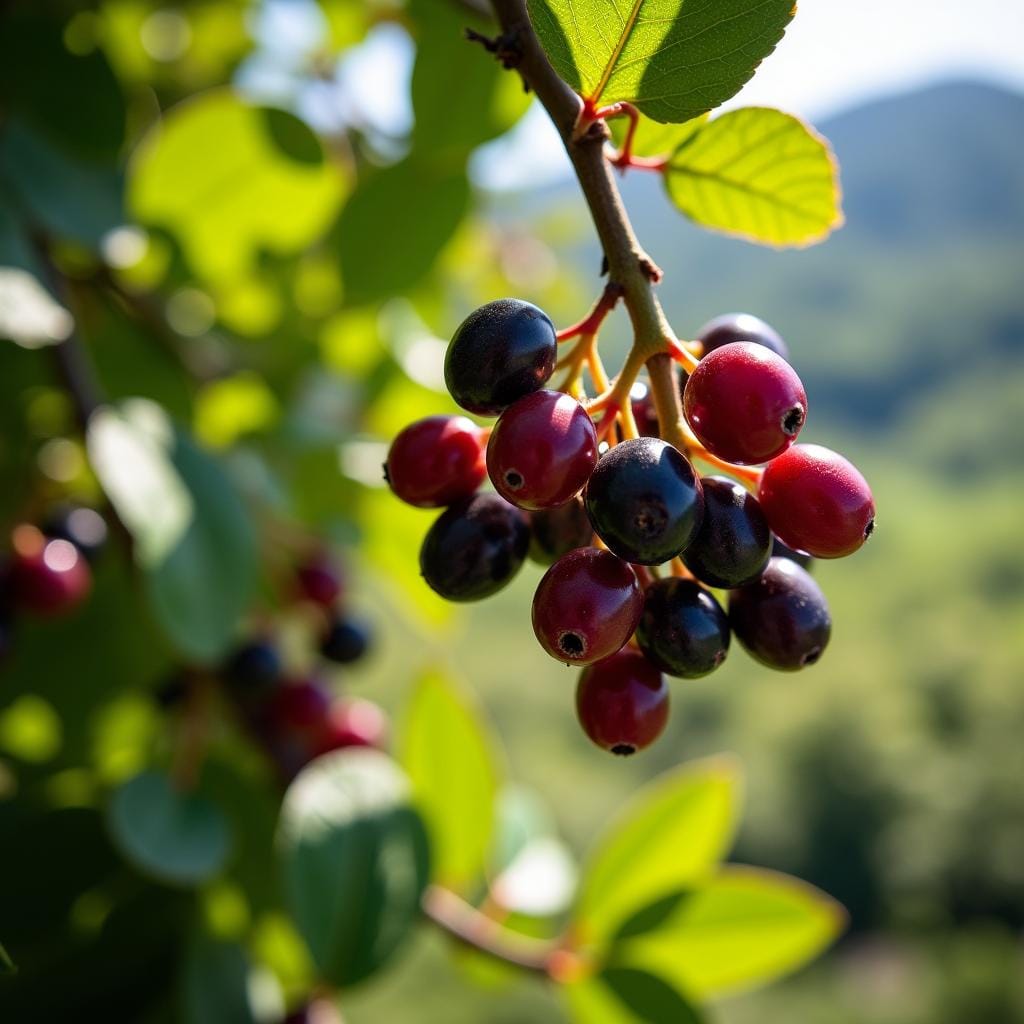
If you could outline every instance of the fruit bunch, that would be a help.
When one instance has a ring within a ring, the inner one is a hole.
[[[444,508],[426,534],[420,554],[421,573],[430,588],[451,601],[473,601],[493,595],[514,577],[528,556],[548,567],[536,590],[531,617],[537,640],[554,659],[583,667],[575,695],[579,720],[591,740],[616,754],[631,754],[655,741],[668,719],[669,690],[664,677],[696,678],[714,671],[727,657],[732,634],[759,663],[788,672],[816,663],[828,643],[832,622],[825,596],[806,568],[812,558],[836,558],[857,551],[874,529],[874,504],[869,487],[857,469],[840,455],[817,445],[794,443],[807,417],[807,398],[780,336],[751,315],[729,315],[710,322],[689,345],[669,339],[665,349],[683,366],[678,402],[635,380],[644,360],[631,358],[615,383],[608,381],[595,347],[597,328],[616,298],[608,291],[589,318],[560,333],[540,308],[509,298],[481,306],[459,327],[447,350],[444,379],[455,402],[469,414],[499,417],[489,429],[464,416],[434,416],[409,425],[393,440],[384,476],[399,499],[420,508]],[[585,364],[600,394],[588,400],[580,376]],[[566,369],[558,389],[547,387],[557,367]],[[719,472],[701,477],[693,466],[698,460]],[[558,345],[578,338],[567,356],[559,360]],[[488,477],[494,492],[480,490]]]

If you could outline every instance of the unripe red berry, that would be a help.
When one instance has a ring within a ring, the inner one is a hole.
[[[486,476],[482,430],[464,416],[432,416],[410,424],[397,435],[391,445],[385,465],[385,477],[395,495],[408,504],[423,508],[443,507],[470,496],[475,492]]]
[[[640,652],[630,648],[625,649],[585,669],[580,677],[576,694],[577,716],[585,732],[595,744],[617,755],[629,755],[646,748],[660,736],[667,722],[669,707],[669,689],[661,673]]]
[[[801,443],[767,465],[759,487],[759,501],[773,531],[789,547],[820,558],[835,558],[851,554],[861,546],[874,529],[875,505],[869,485],[854,465],[839,454],[819,445]]]
[[[62,539],[49,540],[32,525],[23,525],[16,528],[12,536],[13,553],[8,570],[8,585],[14,606],[32,614],[43,617],[54,617],[69,613],[81,604],[92,590],[92,575],[84,556],[73,543]]]
[[[545,573],[535,593],[532,612],[533,627],[539,642],[551,656],[563,662],[586,665],[607,657],[623,647],[635,630],[643,609],[643,595],[636,576],[630,565],[609,552],[594,548],[581,548],[564,555]]]
[[[367,700],[355,698],[342,698],[333,703],[317,739],[314,754],[319,755],[330,751],[353,747],[371,747],[383,749],[386,745],[389,728],[387,716],[377,704]]]
[[[300,597],[312,603],[328,609],[332,609],[342,595],[343,581],[340,569],[326,552],[320,551],[296,568],[296,580]]]
[[[598,461],[598,445],[594,423],[580,403],[570,396],[558,392],[541,390],[521,398],[504,411],[494,427],[487,448],[487,469],[494,487],[505,499],[523,509],[534,510],[557,507],[567,502],[584,487]]]
[[[702,444],[717,457],[736,464],[758,464],[777,457],[793,443],[806,418],[807,402],[803,386],[797,374],[785,360],[764,346],[747,342],[728,344],[705,356],[691,374],[684,389],[683,402],[686,419]]]

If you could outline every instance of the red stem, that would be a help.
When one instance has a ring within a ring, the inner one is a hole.
[[[616,305],[622,295],[622,288],[613,282],[609,282],[605,287],[601,296],[591,311],[584,319],[573,325],[557,332],[556,337],[560,343],[582,335],[595,335],[599,330],[603,322]]]

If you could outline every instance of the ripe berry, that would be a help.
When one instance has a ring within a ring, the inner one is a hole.
[[[531,535],[529,558],[542,565],[550,565],[563,555],[577,548],[590,546],[593,539],[593,530],[582,497],[577,495],[568,502],[556,508],[536,511],[530,514]]]
[[[224,673],[229,683],[235,690],[238,696],[252,697],[264,694],[273,689],[280,681],[283,669],[281,658],[276,648],[265,640],[258,640],[239,647],[230,657],[224,668]]]
[[[710,592],[692,581],[676,577],[656,580],[646,591],[643,611],[637,632],[637,639],[643,652],[654,665],[670,675],[685,678],[696,678],[708,674],[723,663],[728,653],[730,638],[729,622],[725,612]]]
[[[535,633],[543,648],[553,657],[563,662],[587,665],[609,656],[623,647],[635,630],[645,601],[637,577],[629,565],[609,552],[589,547],[571,551],[556,562],[541,579],[533,600],[532,619]]]
[[[335,750],[353,747],[371,747],[382,749],[386,746],[389,727],[387,716],[379,706],[367,700],[354,698],[342,698],[333,703],[318,733],[314,746],[314,757]]]
[[[484,305],[472,313],[458,329],[447,350],[445,362],[445,381],[450,393],[460,407],[476,414],[496,415],[520,398],[543,387],[553,373],[557,357],[556,329],[545,313],[530,303],[515,299],[501,299]]]
[[[831,618],[827,602],[818,584],[802,567],[785,558],[772,558],[764,572],[757,580],[730,593],[729,604],[730,623],[738,640],[753,657],[770,668],[793,671],[815,663],[824,651],[831,633]]]
[[[641,436],[650,437],[660,437],[660,426],[651,391],[646,383],[638,380],[631,389],[630,396],[633,416],[638,430]]]
[[[655,438],[640,438],[623,442],[610,449],[600,460],[589,482],[584,496],[589,516],[596,532],[611,551],[630,562],[647,565],[662,564],[684,551],[699,527],[703,511],[702,487],[699,478],[686,458],[670,444]]]
[[[366,654],[370,641],[370,633],[365,623],[349,618],[343,618],[332,621],[321,643],[320,651],[324,658],[339,664],[348,664],[359,660]]]
[[[482,430],[463,416],[431,416],[409,425],[396,436],[390,448],[384,468],[385,477],[395,495],[410,505],[426,508],[447,506],[474,493],[486,476]]]
[[[64,539],[49,540],[33,526],[23,525],[16,528],[12,537],[14,552],[8,569],[10,594],[15,606],[30,613],[45,617],[64,615],[80,605],[91,591],[92,575],[87,562],[74,544]]]
[[[342,576],[339,568],[326,552],[319,552],[296,569],[296,578],[300,596],[310,602],[329,609],[335,605],[341,595],[343,586]]]
[[[617,755],[630,755],[647,747],[659,737],[667,722],[669,707],[669,689],[661,673],[639,651],[626,648],[585,669],[580,677],[576,694],[577,716],[585,732],[595,744]]]
[[[777,536],[773,536],[771,553],[773,557],[779,557],[789,559],[809,571],[813,563],[813,557],[806,552],[793,549],[783,543]]]
[[[714,587],[734,587],[742,585],[757,577],[766,565],[771,553],[771,533],[757,499],[741,485],[727,477],[705,476],[702,480],[704,503],[703,521],[692,542],[683,555],[684,564],[703,582]]]
[[[487,448],[487,469],[495,489],[507,500],[523,509],[536,510],[561,506],[582,489],[598,461],[598,442],[593,422],[580,403],[570,396],[558,392],[541,390],[519,399],[503,413],[493,428]]]
[[[807,444],[796,446],[766,467],[759,488],[759,499],[771,527],[781,540],[790,547],[820,558],[834,558],[853,554],[874,531],[875,507],[871,491],[865,479],[851,463],[840,455],[819,445]]]
[[[516,574],[524,561],[529,543],[529,526],[525,514],[495,494],[481,493],[450,507],[433,524],[425,537],[420,554],[420,569],[428,585],[441,596],[452,601],[467,602],[488,597],[504,587]]]
[[[719,316],[706,323],[699,331],[696,339],[702,343],[705,355],[728,344],[744,342],[760,345],[770,350],[788,362],[790,358],[788,348],[779,334],[766,322],[755,316],[743,313],[731,313]]]
[[[69,506],[56,509],[47,517],[42,527],[42,531],[48,538],[65,540],[74,544],[89,561],[93,561],[101,552],[107,541],[108,531],[105,519],[97,512],[91,508]]]
[[[688,379],[683,394],[684,413],[689,424],[703,445],[721,459],[738,464],[753,464],[765,462],[778,456],[792,444],[806,418],[807,404],[805,392],[797,374],[782,358],[763,346],[751,343],[734,343],[715,350],[701,360]]]
[[[317,680],[305,679],[287,683],[274,690],[269,700],[252,714],[252,727],[286,779],[290,779],[321,750],[331,704],[331,695]]]

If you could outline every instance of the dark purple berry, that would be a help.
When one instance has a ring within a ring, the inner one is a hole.
[[[711,593],[693,581],[676,577],[659,579],[647,588],[643,611],[637,631],[637,640],[643,652],[654,665],[670,675],[683,678],[697,678],[708,674],[723,663],[729,650],[730,630],[726,613]]]
[[[610,449],[600,460],[583,495],[594,530],[611,551],[630,562],[647,565],[661,564],[678,555],[687,548],[699,527],[703,512],[702,486],[690,462],[676,449],[658,438],[641,438],[623,442]]]
[[[831,617],[825,596],[816,582],[802,567],[785,558],[772,558],[762,575],[752,583],[732,591],[729,598],[729,618],[735,636],[753,657],[770,668],[793,672],[818,661],[827,646],[831,632]]]
[[[363,622],[349,618],[341,618],[331,623],[321,643],[320,651],[324,658],[339,664],[348,664],[358,661],[366,654],[370,643],[370,634],[368,626]]]
[[[524,561],[529,544],[529,525],[524,513],[495,494],[481,493],[450,507],[433,524],[425,537],[420,554],[420,570],[428,585],[441,596],[451,601],[468,602],[488,597],[503,588],[516,574]]]
[[[786,558],[794,562],[810,572],[814,561],[813,557],[806,552],[797,550],[789,547],[781,541],[778,537],[773,535],[772,546],[772,557]]]
[[[630,398],[633,416],[638,430],[641,436],[650,437],[660,437],[660,425],[652,394],[648,385],[642,381],[637,381],[630,390]]]
[[[729,344],[740,342],[757,344],[769,349],[789,362],[789,351],[781,336],[766,322],[755,316],[743,313],[731,313],[716,317],[704,325],[698,333],[696,339],[702,343],[705,354]]]
[[[516,299],[501,299],[484,305],[472,313],[458,329],[447,350],[445,362],[445,379],[449,392],[460,407],[476,414],[497,415],[518,399],[543,387],[553,373],[557,357],[556,329],[545,313],[530,303]]]
[[[700,528],[682,557],[685,564],[702,582],[710,586],[728,588],[740,586],[756,578],[766,566],[771,553],[771,534],[765,517],[756,498],[740,484],[726,477],[706,476],[702,478],[704,501],[704,517]]]
[[[241,646],[231,655],[224,668],[224,675],[238,697],[254,697],[264,695],[277,686],[281,679],[283,668],[280,656],[276,648],[270,642],[259,640]]]
[[[593,530],[582,497],[578,495],[565,504],[553,509],[540,510],[530,514],[531,538],[528,557],[542,565],[549,565],[573,549],[590,546],[593,539]]]
[[[332,609],[341,596],[343,588],[343,577],[339,567],[326,551],[319,551],[302,563],[296,570],[296,579],[300,598],[327,609]]]

